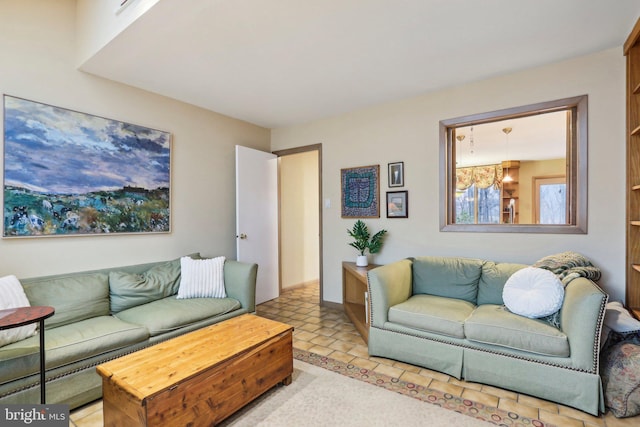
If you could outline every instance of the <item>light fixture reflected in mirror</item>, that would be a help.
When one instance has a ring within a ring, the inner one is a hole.
[[[465,135],[461,134],[456,136],[456,140],[457,140],[459,144],[458,143],[459,148],[461,148],[461,144],[464,139],[465,139]],[[458,163],[456,159],[456,164]]]
[[[510,162],[509,155],[509,134],[511,133],[512,129],[511,127],[506,127],[502,129],[502,132],[505,133],[506,141],[506,156],[505,160],[508,161],[505,175],[502,181],[503,182],[513,182],[513,178],[510,176],[509,171],[509,166]]]

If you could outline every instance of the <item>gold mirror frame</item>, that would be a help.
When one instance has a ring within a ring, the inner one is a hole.
[[[588,144],[587,107],[588,95],[574,97],[456,118],[440,121],[440,231],[465,232],[537,233],[580,234],[587,234],[587,172],[588,168],[587,149]],[[455,142],[454,137],[456,128],[528,116],[562,110],[570,110],[574,112],[572,126],[573,130],[567,148],[568,169],[567,176],[568,223],[556,225],[538,224],[455,224],[455,199],[456,187]]]

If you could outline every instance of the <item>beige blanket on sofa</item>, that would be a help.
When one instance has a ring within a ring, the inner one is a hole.
[[[556,274],[565,286],[572,280],[578,277],[585,277],[593,281],[598,281],[601,276],[601,271],[596,267],[584,256],[575,252],[568,251],[558,254],[547,256],[537,261],[533,266],[534,267],[546,269]]]

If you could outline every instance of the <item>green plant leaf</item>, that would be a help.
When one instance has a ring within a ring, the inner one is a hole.
[[[383,241],[384,237],[387,232],[388,231],[383,229],[373,235],[369,244],[368,245],[369,252],[373,254],[378,252],[382,249]]]
[[[357,220],[352,229],[353,230],[347,230],[348,235],[354,239],[354,242],[349,243],[349,245],[357,249],[361,255],[365,255],[365,252],[368,248],[370,253],[376,253],[380,251],[383,243],[383,238],[387,231],[385,229],[378,232],[369,240],[371,236],[365,223],[361,220]]]

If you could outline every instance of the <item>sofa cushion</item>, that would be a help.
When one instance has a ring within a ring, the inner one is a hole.
[[[564,296],[564,288],[562,284],[555,274],[547,270],[540,268],[528,267],[515,272],[507,281],[503,290],[503,299],[504,303],[509,310],[514,313],[531,318],[540,318],[551,315],[561,309]]]
[[[0,278],[0,310],[11,309],[21,307],[29,307],[30,303],[19,280],[13,275]],[[0,331],[0,347],[29,337],[35,334],[37,325],[35,323],[23,326]]]
[[[485,261],[482,265],[482,272],[479,281],[477,305],[490,304],[496,304],[500,305],[504,304],[502,297],[503,288],[509,277],[517,271],[526,267],[528,265],[512,263],[498,263],[491,261]]]
[[[422,294],[420,295],[414,295],[404,302],[389,308],[389,321],[401,325],[426,331],[458,338],[464,338],[464,324],[465,320],[473,311],[475,307],[472,303],[463,300]]]
[[[23,279],[22,283],[26,294],[32,306],[41,305],[55,307],[55,315],[45,320],[46,328],[52,328],[99,316],[105,316],[109,314],[109,294],[108,275],[104,273],[74,273],[66,275],[28,279]]]
[[[177,329],[205,319],[225,314],[240,308],[241,304],[237,300],[230,298],[210,298],[178,299],[174,296],[169,297],[125,310],[116,314],[118,318],[126,322],[145,326],[153,336]]]
[[[126,309],[170,296],[176,294],[180,283],[181,271],[180,260],[176,259],[153,266],[148,270],[139,274],[128,273],[123,271],[109,271],[110,309],[112,313],[116,313]]]
[[[465,300],[475,304],[477,300],[478,285],[482,269],[482,260],[454,257],[419,257],[414,259],[412,268],[413,276],[413,294],[426,294],[459,299]]]
[[[46,365],[48,369],[72,363],[111,351],[123,348],[133,344],[145,341],[149,336],[148,330],[141,326],[124,322],[112,316],[100,316],[53,328],[47,329],[45,337],[46,347]],[[19,342],[14,343],[0,349],[0,363],[3,368],[0,372],[0,383],[38,372],[39,366],[39,336],[34,336]],[[23,357],[30,353],[32,357]]]
[[[510,348],[548,356],[567,357],[571,354],[567,336],[561,331],[543,321],[524,317],[510,312],[504,306],[487,304],[477,307],[466,321],[464,328],[465,335],[468,340]]]

